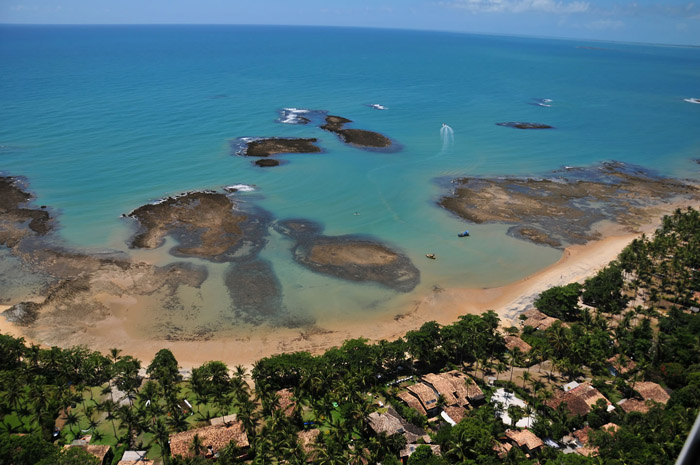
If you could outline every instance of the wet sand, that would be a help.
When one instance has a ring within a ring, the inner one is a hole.
[[[605,237],[600,240],[568,247],[558,262],[530,276],[506,286],[484,289],[463,288],[435,289],[422,295],[412,294],[401,312],[386,312],[381,315],[356,321],[322,321],[317,326],[294,328],[259,326],[245,332],[230,330],[218,331],[214,337],[197,340],[164,340],[148,334],[144,329],[153,324],[147,310],[155,296],[124,296],[119,299],[106,295],[101,303],[109,308],[109,312],[91,321],[77,322],[72,335],[62,331],[60,345],[67,346],[81,344],[97,350],[106,351],[113,347],[121,348],[126,353],[137,357],[147,364],[158,350],[165,348],[172,350],[182,367],[194,367],[210,360],[220,360],[232,366],[238,364],[249,366],[260,358],[281,352],[308,351],[315,354],[342,343],[344,339],[362,337],[372,340],[394,339],[430,320],[445,324],[455,321],[458,316],[466,313],[479,314],[490,309],[495,310],[507,326],[531,303],[538,294],[549,287],[584,280],[609,263],[639,234],[624,233],[620,226],[608,225],[599,232]],[[40,323],[30,330],[40,340],[52,340],[51,335],[55,328],[43,327]],[[26,336],[25,329],[17,327],[0,318],[0,332]],[[656,210],[652,212],[657,220],[641,228],[641,232],[651,233],[659,222],[658,215],[672,211],[676,206],[667,205],[663,212]]]

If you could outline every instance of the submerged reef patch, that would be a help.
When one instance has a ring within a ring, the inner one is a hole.
[[[292,316],[286,309],[283,304],[282,286],[276,276],[270,262],[260,259],[240,263],[232,264],[225,275],[225,282],[232,300],[236,319],[249,324],[259,325],[263,323],[275,326],[294,327],[313,325],[313,320],[299,317]]]
[[[465,220],[476,223],[500,222],[514,225],[508,232],[515,237],[537,243],[557,247],[567,244],[580,244],[600,237],[593,227],[596,222],[607,220],[620,224],[631,230],[645,220],[647,208],[657,203],[668,202],[678,198],[698,199],[700,194],[698,186],[687,181],[663,177],[643,168],[616,162],[610,162],[587,168],[568,168],[554,172],[543,178],[502,177],[496,178],[462,178],[453,180],[454,189],[452,194],[440,198],[439,205]]]
[[[256,214],[236,210],[234,201],[224,194],[210,191],[204,192],[190,192],[140,207],[125,216],[136,219],[141,227],[128,243],[131,248],[156,248],[162,245],[166,236],[171,235],[180,243],[169,252],[175,256],[201,258],[215,262],[226,262],[244,259],[256,255],[265,243],[267,217],[261,213]]]
[[[294,260],[310,270],[342,279],[361,282],[375,282],[400,292],[410,292],[420,283],[420,273],[408,257],[373,239],[357,236],[321,236],[322,227],[311,221],[294,219],[279,222],[274,226],[277,231],[297,241],[292,250]]]

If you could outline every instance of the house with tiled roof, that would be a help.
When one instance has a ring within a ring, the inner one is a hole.
[[[435,416],[438,412],[438,396],[434,390],[425,384],[421,383],[417,383],[407,387],[408,391],[419,400],[428,417]]]
[[[434,390],[438,395],[442,395],[447,406],[454,406],[466,407],[471,404],[478,403],[484,399],[483,393],[473,379],[461,372],[456,370],[452,370],[448,372],[436,374],[430,373],[423,376],[422,381]]]
[[[523,326],[530,326],[537,330],[545,330],[552,326],[556,322],[561,320],[548,316],[536,309],[530,309],[522,314],[524,320],[522,323]]]
[[[418,398],[414,395],[408,391],[403,391],[397,394],[397,396],[400,399],[410,407],[414,409],[423,415],[427,416],[427,412]]]
[[[531,345],[524,341],[519,336],[513,335],[507,335],[504,337],[506,348],[511,351],[512,351],[516,348],[520,350],[523,353],[527,353],[532,349]]]
[[[441,455],[441,449],[439,445],[425,444],[408,444],[399,452],[399,456],[406,464],[407,459],[413,454],[418,447],[422,445],[426,445],[432,449],[433,455]]]
[[[393,408],[389,407],[385,412],[373,412],[368,417],[369,426],[376,434],[384,433],[388,436],[396,434],[402,434],[406,440],[406,444],[417,443],[420,439],[427,443],[431,442],[431,440],[424,430],[412,424],[405,421]]]
[[[531,455],[538,452],[544,445],[542,440],[528,429],[520,430],[521,431],[508,429],[505,434],[508,439],[510,440],[512,445],[520,448],[527,454]]]
[[[625,412],[631,412],[633,411],[643,413],[648,412],[654,403],[665,405],[670,398],[665,389],[656,383],[650,382],[640,382],[634,385],[634,390],[639,393],[641,399],[624,399],[617,403]]]
[[[296,402],[294,399],[293,392],[289,389],[282,389],[276,392],[279,403],[279,409],[283,412],[286,417],[292,417],[294,413],[296,406]]]
[[[307,462],[312,462],[316,459],[315,445],[318,437],[320,433],[320,429],[311,429],[309,430],[302,430],[297,433],[297,439],[299,444],[307,455]]]
[[[568,411],[573,415],[587,415],[599,400],[603,400],[610,410],[612,405],[603,395],[588,382],[585,382],[567,391],[560,391],[556,393],[554,397],[544,402],[548,407],[555,409],[560,405],[565,403]]]
[[[446,421],[452,426],[454,426],[460,422],[467,414],[467,409],[463,408],[465,407],[450,406],[449,407],[445,407],[441,413],[441,417]]]
[[[110,445],[87,444],[86,441],[78,440],[69,445],[65,445],[64,448],[72,448],[76,447],[81,448],[98,459],[101,465],[106,465],[111,463],[114,454]]]
[[[629,358],[622,355],[616,355],[607,360],[609,365],[608,369],[611,375],[616,377],[628,373],[636,368],[636,363]]]
[[[235,415],[217,418],[210,420],[210,426],[197,428],[183,432],[175,433],[170,435],[170,443],[171,455],[176,456],[180,455],[186,459],[194,456],[189,450],[195,436],[199,436],[199,440],[206,451],[205,455],[214,455],[226,447],[232,442],[238,447],[242,449],[247,449],[250,445],[247,435],[241,422],[237,420]]]
[[[493,449],[497,454],[500,459],[504,459],[513,447],[511,443],[507,442],[497,442],[493,447]]]

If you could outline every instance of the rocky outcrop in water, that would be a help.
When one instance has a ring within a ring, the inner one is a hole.
[[[140,225],[140,229],[129,242],[131,248],[155,248],[162,245],[166,236],[171,235],[180,243],[170,251],[172,255],[187,257],[198,257],[217,262],[241,260],[255,255],[264,246],[267,220],[262,214],[247,213],[236,209],[235,203],[226,194],[208,191],[204,192],[191,192],[137,208],[126,216],[136,219]],[[245,244],[246,248],[242,255],[237,253]]]
[[[525,122],[500,122],[502,123],[495,123],[500,126],[515,128],[520,129],[553,129],[553,126],[547,125],[548,124]]]
[[[321,148],[316,145],[317,138],[278,138],[269,138],[257,139],[247,142],[245,150],[242,154],[246,156],[257,157],[267,157],[271,155],[287,153],[317,153],[321,152]]]
[[[277,231],[295,240],[296,243],[292,250],[294,261],[313,271],[347,280],[362,282],[375,282],[400,292],[408,292],[414,289],[420,281],[420,273],[408,257],[373,239],[356,236],[321,236],[322,227],[314,222],[303,220],[288,220],[277,223],[275,227]]]
[[[608,220],[625,226],[632,230],[649,215],[649,206],[682,198],[697,200],[700,196],[698,186],[682,180],[663,177],[638,167],[612,162],[589,168],[571,168],[555,172],[544,178],[464,178],[453,180],[454,191],[439,201],[441,206],[470,222],[479,223],[497,222],[515,225],[508,232],[515,237],[537,243],[557,247],[567,244],[581,244],[600,236],[592,227],[599,221]]]
[[[343,117],[330,115],[325,118],[325,124],[321,126],[321,129],[335,133],[346,143],[360,148],[379,149],[389,149],[392,145],[392,141],[384,135],[370,131],[358,129],[345,129],[345,125],[353,121]]]
[[[27,205],[34,198],[23,185],[22,179],[10,176],[0,176],[0,244],[11,248],[16,246],[23,238],[30,236],[46,236],[53,228],[53,221],[46,207],[34,208]]]

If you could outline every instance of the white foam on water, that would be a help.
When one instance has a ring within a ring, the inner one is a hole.
[[[235,184],[234,185],[226,186],[224,189],[227,191],[250,192],[254,191],[256,190],[255,186],[244,184]]]
[[[690,103],[699,104],[700,104],[700,98],[687,98],[683,100]]]
[[[388,107],[386,107],[380,104],[376,104],[376,103],[374,104],[369,104],[370,107],[379,110],[388,110]]]
[[[301,115],[311,112],[307,109],[287,108],[283,108],[280,112],[280,117],[277,121],[284,124],[301,124],[305,123]]]

